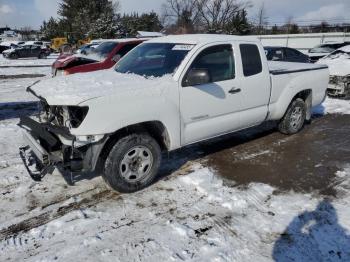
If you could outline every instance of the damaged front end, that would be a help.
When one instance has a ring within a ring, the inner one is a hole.
[[[345,96],[349,94],[350,94],[350,75],[346,76],[330,76],[330,81],[328,87],[327,92],[329,96]]]
[[[23,135],[26,146],[20,149],[20,155],[30,176],[36,181],[40,181],[45,175],[52,172],[55,167],[60,167],[70,172],[89,172],[94,171],[97,165],[98,157],[106,141],[106,136],[76,136],[71,134],[70,129],[79,127],[88,113],[88,107],[68,106],[49,106],[43,98],[39,97],[41,101],[42,108],[40,113],[35,119],[28,117],[21,117],[18,125],[23,129]]]

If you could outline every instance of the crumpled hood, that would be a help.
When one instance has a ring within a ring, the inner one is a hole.
[[[91,63],[96,62],[98,62],[98,60],[91,57],[89,57],[81,55],[62,55],[53,63],[52,67],[58,69],[66,67],[69,64],[75,61],[80,60],[87,60],[91,62]]]
[[[330,75],[333,76],[346,76],[350,74],[350,59],[341,57],[342,58],[334,58],[336,59],[329,58],[321,59],[316,63],[321,64],[329,65],[328,66],[330,71]]]
[[[3,53],[10,53],[16,50],[12,48],[11,48],[9,49],[8,49],[2,52]]]
[[[170,80],[171,76],[166,76],[159,78],[155,78],[147,79],[141,76],[133,74],[122,74],[116,72],[112,69],[82,74],[75,74],[66,76],[62,76],[41,81],[29,88],[34,92],[36,96],[43,98],[50,105],[68,105],[73,106],[95,98],[112,96],[128,92],[134,92],[134,94],[141,93],[136,91],[147,89],[156,88],[164,85],[164,81]]]

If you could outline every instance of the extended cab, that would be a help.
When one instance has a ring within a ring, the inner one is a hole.
[[[21,149],[21,155],[29,171],[35,179],[39,179],[54,166],[60,165],[72,172],[101,171],[104,179],[114,189],[123,192],[133,192],[149,185],[156,177],[161,161],[161,152],[174,150],[193,143],[258,125],[267,120],[277,120],[279,129],[283,134],[295,134],[303,128],[305,121],[311,118],[311,108],[323,102],[329,79],[328,66],[299,63],[267,62],[263,47],[259,41],[253,38],[221,35],[183,35],[158,38],[141,44],[119,61],[114,69],[97,72],[82,76],[78,74],[66,77],[60,77],[43,81],[27,89],[42,101],[43,111],[37,120],[23,116],[19,124],[24,130],[24,136],[28,146]]]
[[[60,56],[52,65],[52,77],[63,75],[67,75],[71,74],[88,72],[100,70],[108,69],[114,66],[116,62],[131,50],[135,47],[147,39],[123,39],[109,40],[103,41],[95,48],[91,52],[83,54],[68,55]]]

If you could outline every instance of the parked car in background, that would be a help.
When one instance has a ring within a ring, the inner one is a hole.
[[[3,52],[12,48],[16,48],[17,46],[16,44],[9,42],[1,42],[0,45],[0,55]]]
[[[286,47],[278,47],[266,46],[265,48],[264,46],[265,53],[269,61],[276,61],[293,62],[310,63],[310,58],[306,55],[295,49],[290,48]]]
[[[19,46],[15,48],[9,49],[3,52],[3,56],[6,58],[12,59],[25,58],[37,58],[41,59],[45,58],[50,54],[50,50],[46,48],[42,48],[41,46],[35,45],[22,45],[24,46]]]
[[[52,68],[52,76],[65,75],[95,71],[99,70],[108,69],[114,66],[117,61],[126,54],[132,49],[147,39],[119,39],[117,40],[109,40],[101,43],[91,52],[86,55],[80,54],[71,55],[60,57],[53,63]]]
[[[350,42],[335,42],[331,43],[327,43],[319,45],[313,48],[308,51],[308,55],[313,63],[326,56],[336,50],[344,46],[350,45]]]
[[[10,49],[11,47],[0,44],[0,53],[1,53],[6,50]]]
[[[20,152],[24,163],[32,176],[36,179],[41,179],[47,170],[55,166],[61,166],[72,172],[88,172],[100,170],[105,181],[114,189],[121,192],[133,192],[148,186],[155,180],[161,163],[162,151],[172,151],[191,144],[229,133],[259,125],[265,121],[277,121],[279,130],[284,134],[295,134],[302,129],[306,120],[310,120],[312,108],[324,100],[329,79],[329,72],[327,66],[311,64],[267,61],[263,48],[259,40],[248,37],[221,35],[178,35],[152,39],[136,47],[118,62],[114,70],[105,70],[88,74],[54,78],[42,81],[27,90],[42,101],[43,112],[37,120],[27,117],[22,117],[19,125],[23,128],[26,145]]]
[[[92,50],[96,48],[100,45],[99,44],[91,43],[87,44],[85,44],[80,47],[77,51],[77,54],[81,54],[86,55],[94,51]]]
[[[318,60],[317,64],[324,64],[328,66],[330,71],[330,80],[329,85],[327,91],[329,96],[337,96],[350,97],[350,45],[338,49],[325,57]]]
[[[43,46],[44,44],[44,42],[42,41],[28,41],[23,44],[25,45],[34,45]]]

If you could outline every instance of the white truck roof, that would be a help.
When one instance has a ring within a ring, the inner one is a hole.
[[[141,40],[145,40],[145,38],[139,39],[141,38],[122,38],[120,39],[98,39],[92,40],[91,39],[90,44],[100,44],[106,42],[116,42],[120,43],[125,42]]]
[[[155,43],[168,43],[189,44],[206,44],[215,42],[226,41],[234,41],[236,40],[241,41],[260,42],[256,37],[246,36],[223,35],[220,34],[188,34],[184,35],[171,35],[163,37],[155,38],[148,41],[148,42]]]

